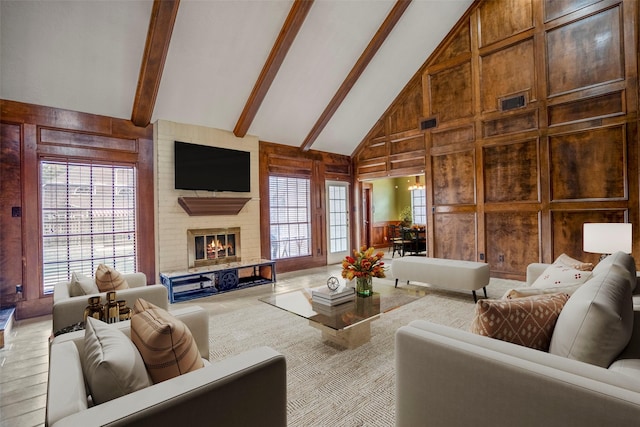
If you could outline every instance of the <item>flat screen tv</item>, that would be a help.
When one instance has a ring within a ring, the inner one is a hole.
[[[174,151],[175,155],[175,189],[241,192],[250,192],[250,152],[200,145],[175,141]]]

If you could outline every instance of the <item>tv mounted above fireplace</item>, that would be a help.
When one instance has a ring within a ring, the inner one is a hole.
[[[243,192],[250,192],[250,152],[174,141],[175,163],[175,189],[218,191]]]

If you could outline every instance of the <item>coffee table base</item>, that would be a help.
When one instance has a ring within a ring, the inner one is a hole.
[[[378,318],[378,316],[374,316],[348,328],[344,329],[334,329],[309,319],[309,325],[321,331],[322,333],[322,339],[346,348],[349,349],[354,349],[370,341],[371,335],[371,331],[370,322]]]

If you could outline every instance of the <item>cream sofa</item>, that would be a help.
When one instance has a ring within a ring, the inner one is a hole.
[[[84,349],[84,330],[59,335],[53,341],[50,348],[49,373],[46,412],[46,425],[55,427],[72,426],[162,426],[201,425],[234,426],[247,425],[286,426],[286,363],[283,355],[268,347],[257,348],[212,364],[206,361],[204,368],[176,377],[95,406],[90,407],[81,366],[81,355]],[[199,307],[190,305],[170,312],[188,326],[197,344],[201,357],[209,359],[208,313]],[[130,336],[130,320],[109,325],[118,328]]]
[[[598,324],[573,318],[575,305],[594,289],[599,294],[609,281],[617,283],[621,313],[613,313],[604,300],[595,297],[595,303],[581,307],[596,316],[610,315],[616,325],[603,328],[604,334],[617,335],[620,329],[629,328],[630,339],[622,351],[608,367],[604,367],[533,349],[418,319],[396,332],[396,426],[458,426],[479,425],[502,426],[571,426],[636,425],[640,419],[640,312],[632,310],[631,288],[635,286],[635,263],[630,256],[619,253],[594,271],[593,277],[574,292],[561,313],[551,340],[563,335],[564,324],[580,322],[598,330]],[[600,351],[599,343],[591,343],[593,352]],[[603,338],[602,351],[610,344]]]
[[[88,298],[92,296],[101,295],[103,305],[106,301],[106,292],[96,294],[77,296],[70,296],[70,282],[58,282],[54,287],[52,316],[53,322],[52,330],[54,333],[79,322],[83,321],[84,310],[88,304]],[[147,285],[147,279],[145,274],[141,272],[122,274],[130,288],[116,292],[117,299],[127,301],[127,306],[132,307],[135,302],[138,298],[142,298],[155,305],[164,309],[168,309],[168,296],[167,289],[161,284]]]

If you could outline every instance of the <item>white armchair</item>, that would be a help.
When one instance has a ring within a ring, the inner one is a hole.
[[[84,331],[77,331],[56,336],[51,345],[46,413],[46,425],[58,427],[71,426],[127,426],[199,425],[234,426],[247,425],[286,426],[286,363],[283,355],[268,347],[257,348],[213,363],[205,362],[205,367],[147,387],[92,407],[87,394],[81,362],[84,349]],[[175,310],[170,313],[188,326],[196,342],[201,356],[205,359],[209,358],[208,313],[200,307],[190,306]],[[109,325],[118,328],[130,337],[130,320]]]
[[[83,321],[84,310],[88,304],[88,297],[101,295],[103,304],[106,300],[106,292],[88,295],[76,296],[71,296],[70,291],[70,282],[60,282],[54,286],[53,303],[53,325],[52,329],[54,333],[64,328]],[[127,301],[127,306],[132,307],[135,302],[138,298],[142,298],[163,309],[168,309],[168,295],[167,290],[162,284],[147,285],[146,275],[142,272],[122,274],[130,288],[116,292],[117,299]]]

